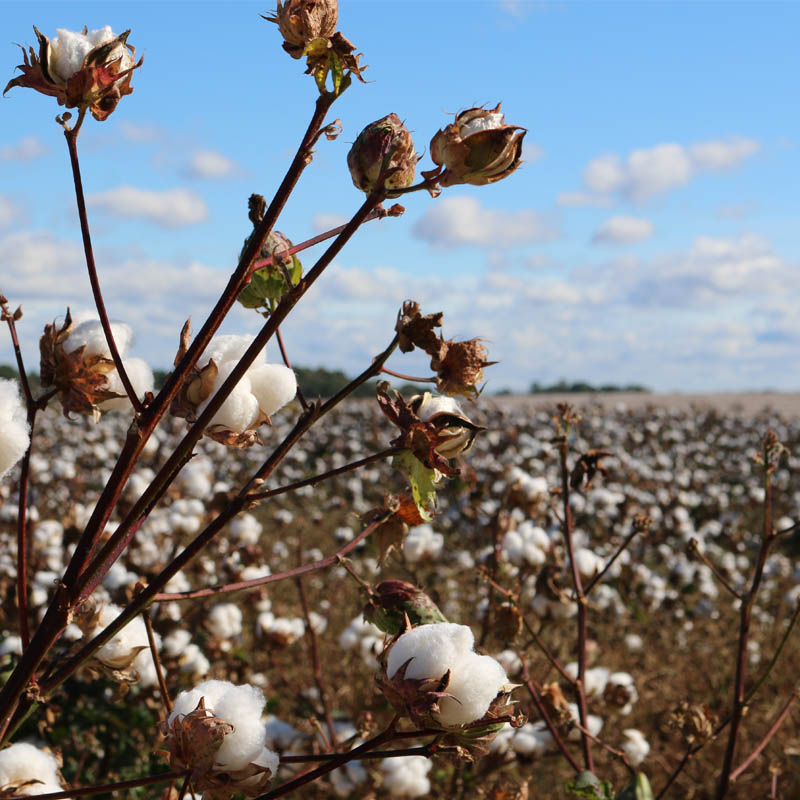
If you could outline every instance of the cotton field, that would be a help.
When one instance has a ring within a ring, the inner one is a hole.
[[[709,798],[723,751],[737,655],[739,608],[752,579],[764,528],[766,492],[759,454],[767,429],[786,447],[773,474],[769,526],[780,535],[764,564],[744,658],[746,692],[758,687],[743,718],[735,767],[755,750],[796,689],[797,635],[792,633],[800,589],[796,520],[800,519],[800,421],[767,411],[756,414],[712,410],[583,406],[567,437],[572,560],[563,542],[564,486],[554,409],[543,400],[484,400],[463,410],[484,430],[457,460],[459,475],[441,480],[434,516],[388,540],[379,532],[356,543],[343,558],[297,576],[227,592],[231,585],[263,579],[319,561],[351,545],[390,494],[406,491],[406,478],[385,459],[254,503],[173,578],[148,612],[165,686],[160,686],[143,617],[136,617],[104,645],[48,700],[46,717],[24,722],[14,739],[44,755],[19,759],[47,765],[26,792],[134,778],[186,765],[184,748],[211,717],[196,707],[229,706],[246,754],[229,737],[206,775],[211,795],[223,778],[251,796],[299,776],[313,756],[355,748],[383,729],[400,703],[422,731],[430,719],[441,728],[435,746],[423,735],[348,761],[297,792],[302,797],[563,797],[589,738],[596,775],[619,791],[640,771],[658,793],[689,751],[701,744],[664,796]],[[263,434],[264,445],[234,450],[206,437],[75,619],[66,627],[52,654],[52,670],[111,622],[130,599],[209,523],[294,424],[298,407],[290,404]],[[38,419],[31,474],[28,600],[31,618],[41,618],[114,464],[129,421],[122,413],[71,420],[47,411]],[[267,492],[352,463],[387,448],[395,432],[373,402],[353,400],[302,437],[261,489]],[[16,608],[16,467],[0,484],[2,616],[0,620],[0,667],[6,675],[22,651]],[[779,728],[733,785],[729,797],[762,797],[777,774],[785,797],[797,797],[797,712],[792,705]],[[425,590],[427,619],[393,642],[384,616],[364,608],[399,582]],[[177,440],[183,424],[173,418],[152,436],[105,534],[140,496]],[[472,721],[493,716],[501,722],[477,733],[473,759],[456,758]],[[0,777],[17,786],[24,775],[11,747],[1,754]],[[584,634],[578,632],[579,605],[572,586],[572,564],[588,594]],[[584,711],[574,685],[582,670]],[[51,753],[60,759],[61,780],[52,772]],[[445,676],[441,686],[422,684],[419,679]],[[381,759],[384,750],[412,750]],[[137,794],[154,798],[161,786]]]

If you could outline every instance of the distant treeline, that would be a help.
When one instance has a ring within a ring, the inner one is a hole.
[[[569,381],[562,379],[553,384],[545,385],[535,382],[529,388],[529,394],[554,393],[613,393],[617,392],[648,393],[652,390],[639,384],[627,384],[623,385],[609,384],[594,385],[583,381]]]

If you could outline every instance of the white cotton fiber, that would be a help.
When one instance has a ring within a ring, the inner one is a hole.
[[[99,45],[117,38],[111,27],[107,25],[100,29],[94,30],[85,34],[64,29],[57,29],[57,36],[50,41],[50,53],[49,68],[54,78],[65,83],[70,77],[82,67],[85,58],[91,50]],[[120,70],[129,69],[133,63],[128,50],[123,47],[120,52],[122,59]]]
[[[470,627],[449,623],[435,623],[415,627],[398,638],[389,652],[387,663],[387,676],[391,679],[402,665],[411,658],[404,675],[407,679],[436,679],[450,671],[449,682],[446,691],[453,696],[439,700],[440,710],[436,717],[441,724],[450,727],[461,726],[483,717],[490,705],[507,681],[506,673],[502,666],[491,657],[473,653],[474,638]]]
[[[123,365],[136,395],[139,399],[143,399],[146,392],[154,392],[154,377],[151,368],[142,358],[128,358],[123,360]],[[100,404],[101,410],[125,410],[130,407],[130,402],[126,395],[124,387],[117,371],[115,370],[107,375],[106,383],[108,390],[123,396],[108,400]]]
[[[149,644],[145,626],[141,617],[137,616],[118,632],[104,645],[96,651],[95,657],[109,668],[123,668],[127,666],[131,658],[136,655],[137,648],[148,648]],[[98,625],[86,634],[88,638],[92,638],[114,621],[121,612],[121,608],[112,604],[106,604],[99,614]]]
[[[384,774],[382,785],[393,797],[415,798],[428,794],[430,790],[430,781],[426,777],[432,766],[431,760],[423,756],[402,756],[400,757],[384,759],[381,763],[381,770]]]
[[[622,732],[626,739],[621,749],[626,755],[632,766],[637,767],[645,760],[650,750],[650,746],[641,731],[634,729],[626,729]]]
[[[266,732],[261,719],[265,699],[260,688],[247,684],[237,686],[228,681],[210,680],[202,683],[190,691],[179,693],[167,722],[171,723],[179,715],[184,716],[195,710],[202,696],[207,711],[234,726],[234,730],[225,736],[216,754],[215,769],[219,771],[236,771],[253,762],[268,765],[274,774],[277,769],[277,756],[273,762],[268,751],[264,753]]]
[[[214,337],[198,360],[197,365],[202,368],[212,359],[218,367],[222,364],[228,362],[237,363],[242,357],[253,341],[253,337],[245,335],[222,334]],[[266,358],[266,351],[262,349],[254,361],[253,366],[264,363]]]
[[[37,795],[54,792],[64,791],[58,775],[59,765],[57,760],[53,755],[25,742],[19,742],[11,745],[0,751],[0,790],[7,786],[31,780],[37,780],[42,782],[24,787],[18,792],[25,795]]]
[[[222,603],[214,606],[209,612],[207,621],[208,627],[213,636],[223,639],[234,637],[242,634],[242,611],[238,606],[232,603]]]
[[[287,367],[279,364],[262,364],[250,369],[247,374],[251,382],[252,391],[262,412],[268,416],[273,414],[288,403],[296,396],[297,384],[294,372]]]
[[[75,325],[64,343],[64,349],[67,353],[71,353],[84,345],[83,359],[93,356],[101,356],[107,358],[112,358],[100,320],[95,318],[88,318]],[[132,330],[129,325],[119,322],[113,322],[110,327],[118,351],[122,357],[127,353],[133,337]]]
[[[216,425],[221,425],[237,433],[241,433],[254,425],[259,413],[258,401],[252,393],[250,380],[247,373],[240,380],[215,414],[209,423],[209,427]],[[212,394],[198,406],[198,415],[202,413],[216,393],[233,371],[237,362],[227,362],[220,365]]]
[[[26,412],[23,406],[18,386],[15,380],[0,379],[0,478],[4,477],[7,472],[24,456],[29,444],[29,429]]]

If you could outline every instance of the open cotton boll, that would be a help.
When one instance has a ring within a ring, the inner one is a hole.
[[[257,400],[260,411],[268,416],[273,414],[288,403],[295,397],[297,390],[297,382],[294,372],[286,366],[275,364],[262,364],[250,369],[247,374],[251,383],[251,390]]]
[[[29,429],[26,412],[23,407],[18,385],[16,381],[8,379],[0,379],[0,478],[4,477],[23,456],[28,448],[29,440]]]
[[[441,724],[448,727],[461,726],[481,718],[508,681],[504,668],[490,656],[482,656],[473,652],[474,636],[469,627],[452,623],[434,623],[416,627],[400,636],[392,646],[387,659],[387,675],[391,680],[403,664],[409,662],[403,677],[407,679],[427,679],[438,678],[450,672],[449,681],[446,690],[452,696],[439,699],[439,712],[433,715]]]
[[[210,611],[207,620],[208,627],[213,636],[223,639],[234,637],[242,634],[242,611],[238,606],[232,603],[223,603],[215,605]]]
[[[18,793],[30,796],[63,791],[58,771],[59,763],[53,755],[25,742],[20,742],[11,745],[0,751],[0,793],[6,787],[32,780],[41,781],[18,789]]]
[[[214,716],[231,724],[235,729],[225,736],[216,754],[214,768],[218,771],[235,771],[245,768],[251,763],[258,763],[269,767],[274,775],[278,765],[277,756],[265,750],[266,731],[260,717],[266,702],[262,691],[257,687],[247,684],[237,686],[228,681],[210,680],[200,684],[190,691],[181,692],[176,699],[168,721],[169,726],[180,716],[185,716],[195,710],[203,697],[206,710]]]
[[[252,391],[249,376],[247,372],[239,381],[209,422],[209,426],[220,425],[237,433],[241,433],[255,425],[259,415],[259,407],[258,402]],[[197,410],[198,416],[202,413],[237,365],[237,362],[230,361],[220,365],[214,388],[210,396],[200,404]]]
[[[64,83],[82,67],[84,60],[91,50],[102,44],[112,41],[116,36],[111,27],[107,25],[102,28],[85,33],[79,32],[73,32],[66,29],[57,29],[57,36],[50,41],[50,57],[48,63],[48,67],[54,78]],[[121,60],[120,71],[127,70],[133,65],[133,61],[127,49],[121,48]]]
[[[93,356],[101,356],[107,358],[111,358],[110,350],[100,320],[88,314],[81,314],[74,318],[74,325],[68,337],[64,343],[64,349],[67,353],[71,353],[84,345],[83,359]],[[133,337],[132,328],[123,322],[112,322],[110,326],[113,337],[119,353],[122,357],[127,353]]]
[[[650,746],[644,737],[641,731],[634,729],[626,729],[622,732],[626,739],[621,749],[626,755],[632,766],[637,767],[645,760],[650,750]]]
[[[142,617],[138,616],[133,619],[104,645],[95,652],[94,657],[100,662],[113,669],[121,669],[127,667],[142,649],[149,647],[146,629]],[[91,638],[109,625],[121,612],[121,608],[112,604],[107,604],[101,610],[96,621],[96,625],[91,631],[87,632],[87,638]]]

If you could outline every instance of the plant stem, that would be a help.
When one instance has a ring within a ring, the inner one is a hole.
[[[144,409],[138,398],[125,369],[113,335],[104,302],[97,273],[88,221],[77,149],[77,136],[87,109],[81,108],[78,120],[74,128],[64,128],[69,153],[84,251],[88,274],[96,308],[111,356],[125,391],[137,415]]]
[[[111,792],[152,785],[169,781],[186,774],[178,772],[167,772],[131,780],[113,783],[100,784],[92,786],[73,788],[58,792],[54,792],[36,795],[44,800],[68,800],[72,798],[89,796]],[[26,800],[30,796],[26,794],[19,794],[15,795],[3,795],[4,800]]]
[[[427,377],[416,377],[397,372],[385,367],[381,371],[394,377],[411,382],[420,383],[437,383],[437,376]]]
[[[141,612],[145,626],[150,650],[156,674],[163,705],[167,716],[172,712],[172,704],[170,699],[158,653],[149,612],[146,608]]]
[[[291,363],[288,356],[280,329],[278,327],[275,332],[276,337],[284,364],[290,369],[292,369]],[[299,401],[304,411],[308,410],[309,406],[298,383],[296,393]]]

